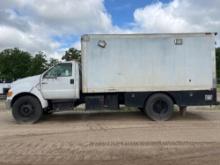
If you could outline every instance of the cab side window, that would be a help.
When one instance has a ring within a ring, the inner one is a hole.
[[[59,64],[54,67],[47,72],[44,76],[44,78],[50,78],[63,77],[67,77],[72,76],[72,64],[70,63],[63,63]]]

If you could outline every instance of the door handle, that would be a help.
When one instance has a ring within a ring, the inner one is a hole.
[[[43,82],[40,84],[49,84],[47,82]]]
[[[70,84],[74,84],[74,79],[70,79]]]

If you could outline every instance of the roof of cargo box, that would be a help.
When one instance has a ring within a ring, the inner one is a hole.
[[[163,37],[168,36],[202,36],[206,35],[204,36],[211,35],[216,35],[219,33],[215,32],[197,32],[193,33],[139,33],[123,34],[86,34],[82,35],[82,38],[89,36],[94,37],[106,36],[107,37],[116,36],[127,37],[131,36],[129,37],[139,36],[139,37],[143,36],[147,37],[147,36],[151,37],[150,36],[160,37],[165,36]]]

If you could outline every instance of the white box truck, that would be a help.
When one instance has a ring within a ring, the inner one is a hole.
[[[51,68],[40,75],[26,78],[16,81],[12,84],[7,96],[7,105],[12,108],[12,113],[17,122],[37,122],[43,114],[74,107],[80,104],[85,103],[86,110],[99,109],[119,109],[120,105],[136,107],[142,110],[153,120],[167,120],[171,118],[173,111],[173,106],[178,105],[182,111],[186,106],[207,105],[214,105],[217,103],[216,98],[216,74],[215,51],[215,33],[183,33],[179,34],[88,34],[81,37],[82,52],[81,63],[74,61],[63,62]]]

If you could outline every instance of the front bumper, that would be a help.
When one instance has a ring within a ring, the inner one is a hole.
[[[5,104],[7,110],[11,109],[11,100],[6,99]]]

